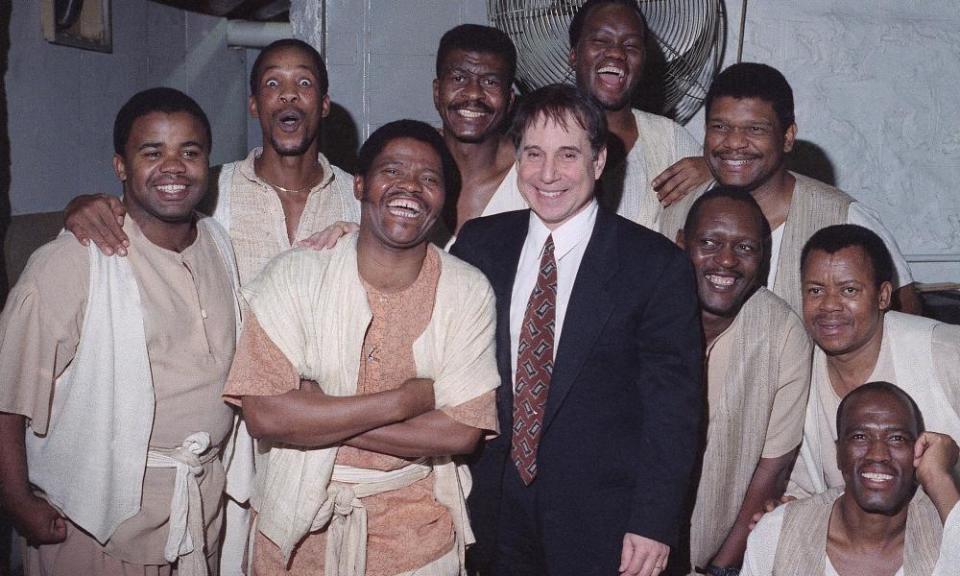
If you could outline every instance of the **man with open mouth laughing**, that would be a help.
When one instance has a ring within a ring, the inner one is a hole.
[[[794,148],[797,130],[792,89],[782,74],[771,66],[755,63],[739,63],[726,68],[712,83],[705,102],[706,127],[703,154],[715,179],[720,185],[736,187],[751,193],[760,205],[772,228],[772,248],[769,274],[765,284],[799,313],[801,309],[800,269],[799,256],[804,243],[816,231],[826,226],[838,224],[856,224],[869,228],[882,237],[896,264],[895,305],[900,311],[920,314],[920,302],[913,289],[911,272],[893,237],[885,228],[874,211],[835,187],[787,170],[787,156]]]
[[[711,179],[702,157],[700,144],[680,125],[667,118],[632,108],[632,104],[643,75],[650,33],[636,0],[588,0],[578,9],[569,26],[569,63],[575,74],[577,85],[604,110],[609,128],[608,160],[597,196],[605,207],[625,217],[673,239],[693,198],[691,193]]]
[[[786,504],[764,517],[750,536],[743,576],[905,576],[955,576],[960,564],[960,489],[952,472],[958,460],[958,446],[950,436],[925,430],[924,416],[908,393],[886,381],[866,383],[846,396],[836,412],[837,442],[837,464],[844,478],[843,485],[811,498]]]
[[[843,474],[837,468],[834,449],[838,434],[833,417],[841,400],[866,382],[882,380],[894,383],[913,397],[923,413],[927,428],[960,439],[960,328],[917,316],[890,311],[893,268],[890,256],[881,238],[867,229],[849,224],[826,227],[812,236],[802,252],[803,317],[805,326],[815,343],[810,393],[800,455],[787,493],[798,496],[820,493],[844,484]]]
[[[254,572],[260,576],[334,573],[372,576],[459,575],[463,568],[465,547],[473,541],[463,497],[471,482],[451,457],[472,452],[484,436],[494,436],[498,430],[494,391],[500,383],[495,360],[495,314],[493,290],[480,272],[427,242],[447,194],[459,185],[456,165],[437,130],[422,122],[402,120],[379,127],[361,147],[354,190],[362,205],[359,231],[341,239],[332,250],[296,249],[277,257],[248,287],[249,311],[225,393],[227,400],[240,404],[251,434],[272,444],[259,470],[256,528],[254,539]]]
[[[742,561],[752,515],[762,509],[766,500],[780,497],[802,437],[803,413],[809,388],[811,343],[798,316],[783,301],[761,285],[761,272],[768,257],[770,229],[757,203],[748,193],[730,188],[717,188],[703,194],[692,206],[678,240],[693,262],[701,307],[701,318],[706,346],[706,382],[709,418],[700,481],[691,523],[690,557],[678,557],[677,567],[717,576],[735,574]],[[689,559],[690,566],[680,566]]]

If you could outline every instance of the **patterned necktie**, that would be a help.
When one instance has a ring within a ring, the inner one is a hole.
[[[557,279],[557,267],[554,255],[554,245],[551,234],[547,239],[543,249],[537,281],[529,299],[520,331],[513,410],[513,429],[511,449],[511,457],[525,485],[530,485],[537,473],[537,451],[542,429],[543,419],[554,362],[554,343]]]

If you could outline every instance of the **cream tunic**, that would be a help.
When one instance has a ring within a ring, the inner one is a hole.
[[[171,448],[179,446],[187,435],[197,431],[210,432],[212,447],[221,444],[231,429],[232,410],[219,399],[235,347],[234,287],[212,238],[199,226],[197,240],[179,254],[153,245],[143,235],[133,218],[126,218],[124,228],[132,243],[128,258],[140,288],[147,348],[155,387],[156,403],[150,447]],[[27,416],[33,430],[41,434],[49,424],[49,405],[55,390],[54,381],[72,361],[80,340],[89,280],[89,251],[70,234],[65,234],[35,251],[16,286],[12,289],[0,322],[0,410]],[[147,468],[144,479],[142,508],[138,514],[121,524],[103,549],[112,557],[135,564],[166,564],[163,557],[173,485],[174,470]],[[207,464],[200,483],[209,546],[218,540],[220,501],[225,477],[219,460]]]

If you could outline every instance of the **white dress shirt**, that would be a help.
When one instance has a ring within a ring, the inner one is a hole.
[[[552,231],[531,210],[528,231],[519,260],[512,293],[510,312],[511,364],[515,387],[515,380],[520,332],[528,302],[537,280],[543,248],[548,236],[553,235],[554,255],[557,265],[557,297],[555,313],[554,356],[558,348],[568,303],[577,273],[595,224],[598,206],[594,198],[584,209]]]

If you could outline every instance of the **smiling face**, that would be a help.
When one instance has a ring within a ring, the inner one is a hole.
[[[330,103],[328,96],[320,93],[317,72],[313,59],[304,50],[294,47],[277,48],[265,57],[260,65],[259,80],[256,93],[250,96],[248,102],[250,114],[259,119],[265,148],[269,147],[281,155],[298,156],[303,154],[316,142],[322,119],[328,115]]]
[[[578,86],[606,110],[621,110],[628,106],[641,77],[645,58],[645,26],[636,12],[625,6],[613,4],[604,4],[591,9],[585,20],[577,45],[570,48],[569,63],[575,73]]]
[[[757,214],[746,204],[729,198],[719,197],[706,201],[702,206],[691,230],[685,231],[684,246],[695,268],[701,307],[704,315],[725,318],[734,318],[746,300],[760,284],[759,278],[763,257],[763,228]]]
[[[186,112],[167,113],[155,111],[136,119],[132,124],[123,155],[115,155],[113,161],[116,174],[123,183],[125,205],[131,216],[142,226],[147,222],[178,223],[190,221],[193,216],[193,211],[207,190],[209,144],[205,127],[199,119]]]
[[[723,185],[752,190],[762,185],[779,172],[785,170],[785,154],[792,150],[796,133],[796,124],[784,128],[780,124],[772,104],[762,99],[721,96],[714,100],[708,112],[704,142],[704,155],[715,179]]]
[[[434,104],[442,120],[444,132],[461,141],[475,143],[500,134],[508,117],[508,112],[513,99],[508,63],[497,54],[456,49],[449,52],[442,63],[440,77],[434,80],[433,87]]]
[[[567,111],[565,126],[542,115],[534,119],[524,132],[518,150],[518,184],[520,191],[532,209],[548,228],[553,230],[583,210],[594,196],[595,182],[602,172],[606,157],[606,150],[602,149],[594,156],[588,134],[577,122],[573,115]]]
[[[856,352],[869,345],[878,345],[882,336],[883,312],[890,307],[892,288],[890,282],[883,282],[877,288],[870,259],[864,249],[859,246],[849,246],[831,254],[821,250],[811,250],[804,263],[801,286],[803,291],[803,319],[808,332],[817,344],[830,356],[843,355]]]
[[[871,390],[851,400],[850,404],[844,407],[842,430],[838,430],[837,452],[838,466],[844,477],[846,488],[860,507],[868,513],[890,515],[899,512],[910,500],[914,487],[914,449],[918,426],[907,403],[891,391]]]
[[[355,177],[355,195],[362,202],[361,221],[361,234],[370,233],[383,245],[392,248],[409,248],[423,243],[442,209],[445,197],[445,186],[441,158],[431,145],[412,138],[402,137],[389,141],[374,159],[366,173]]]

